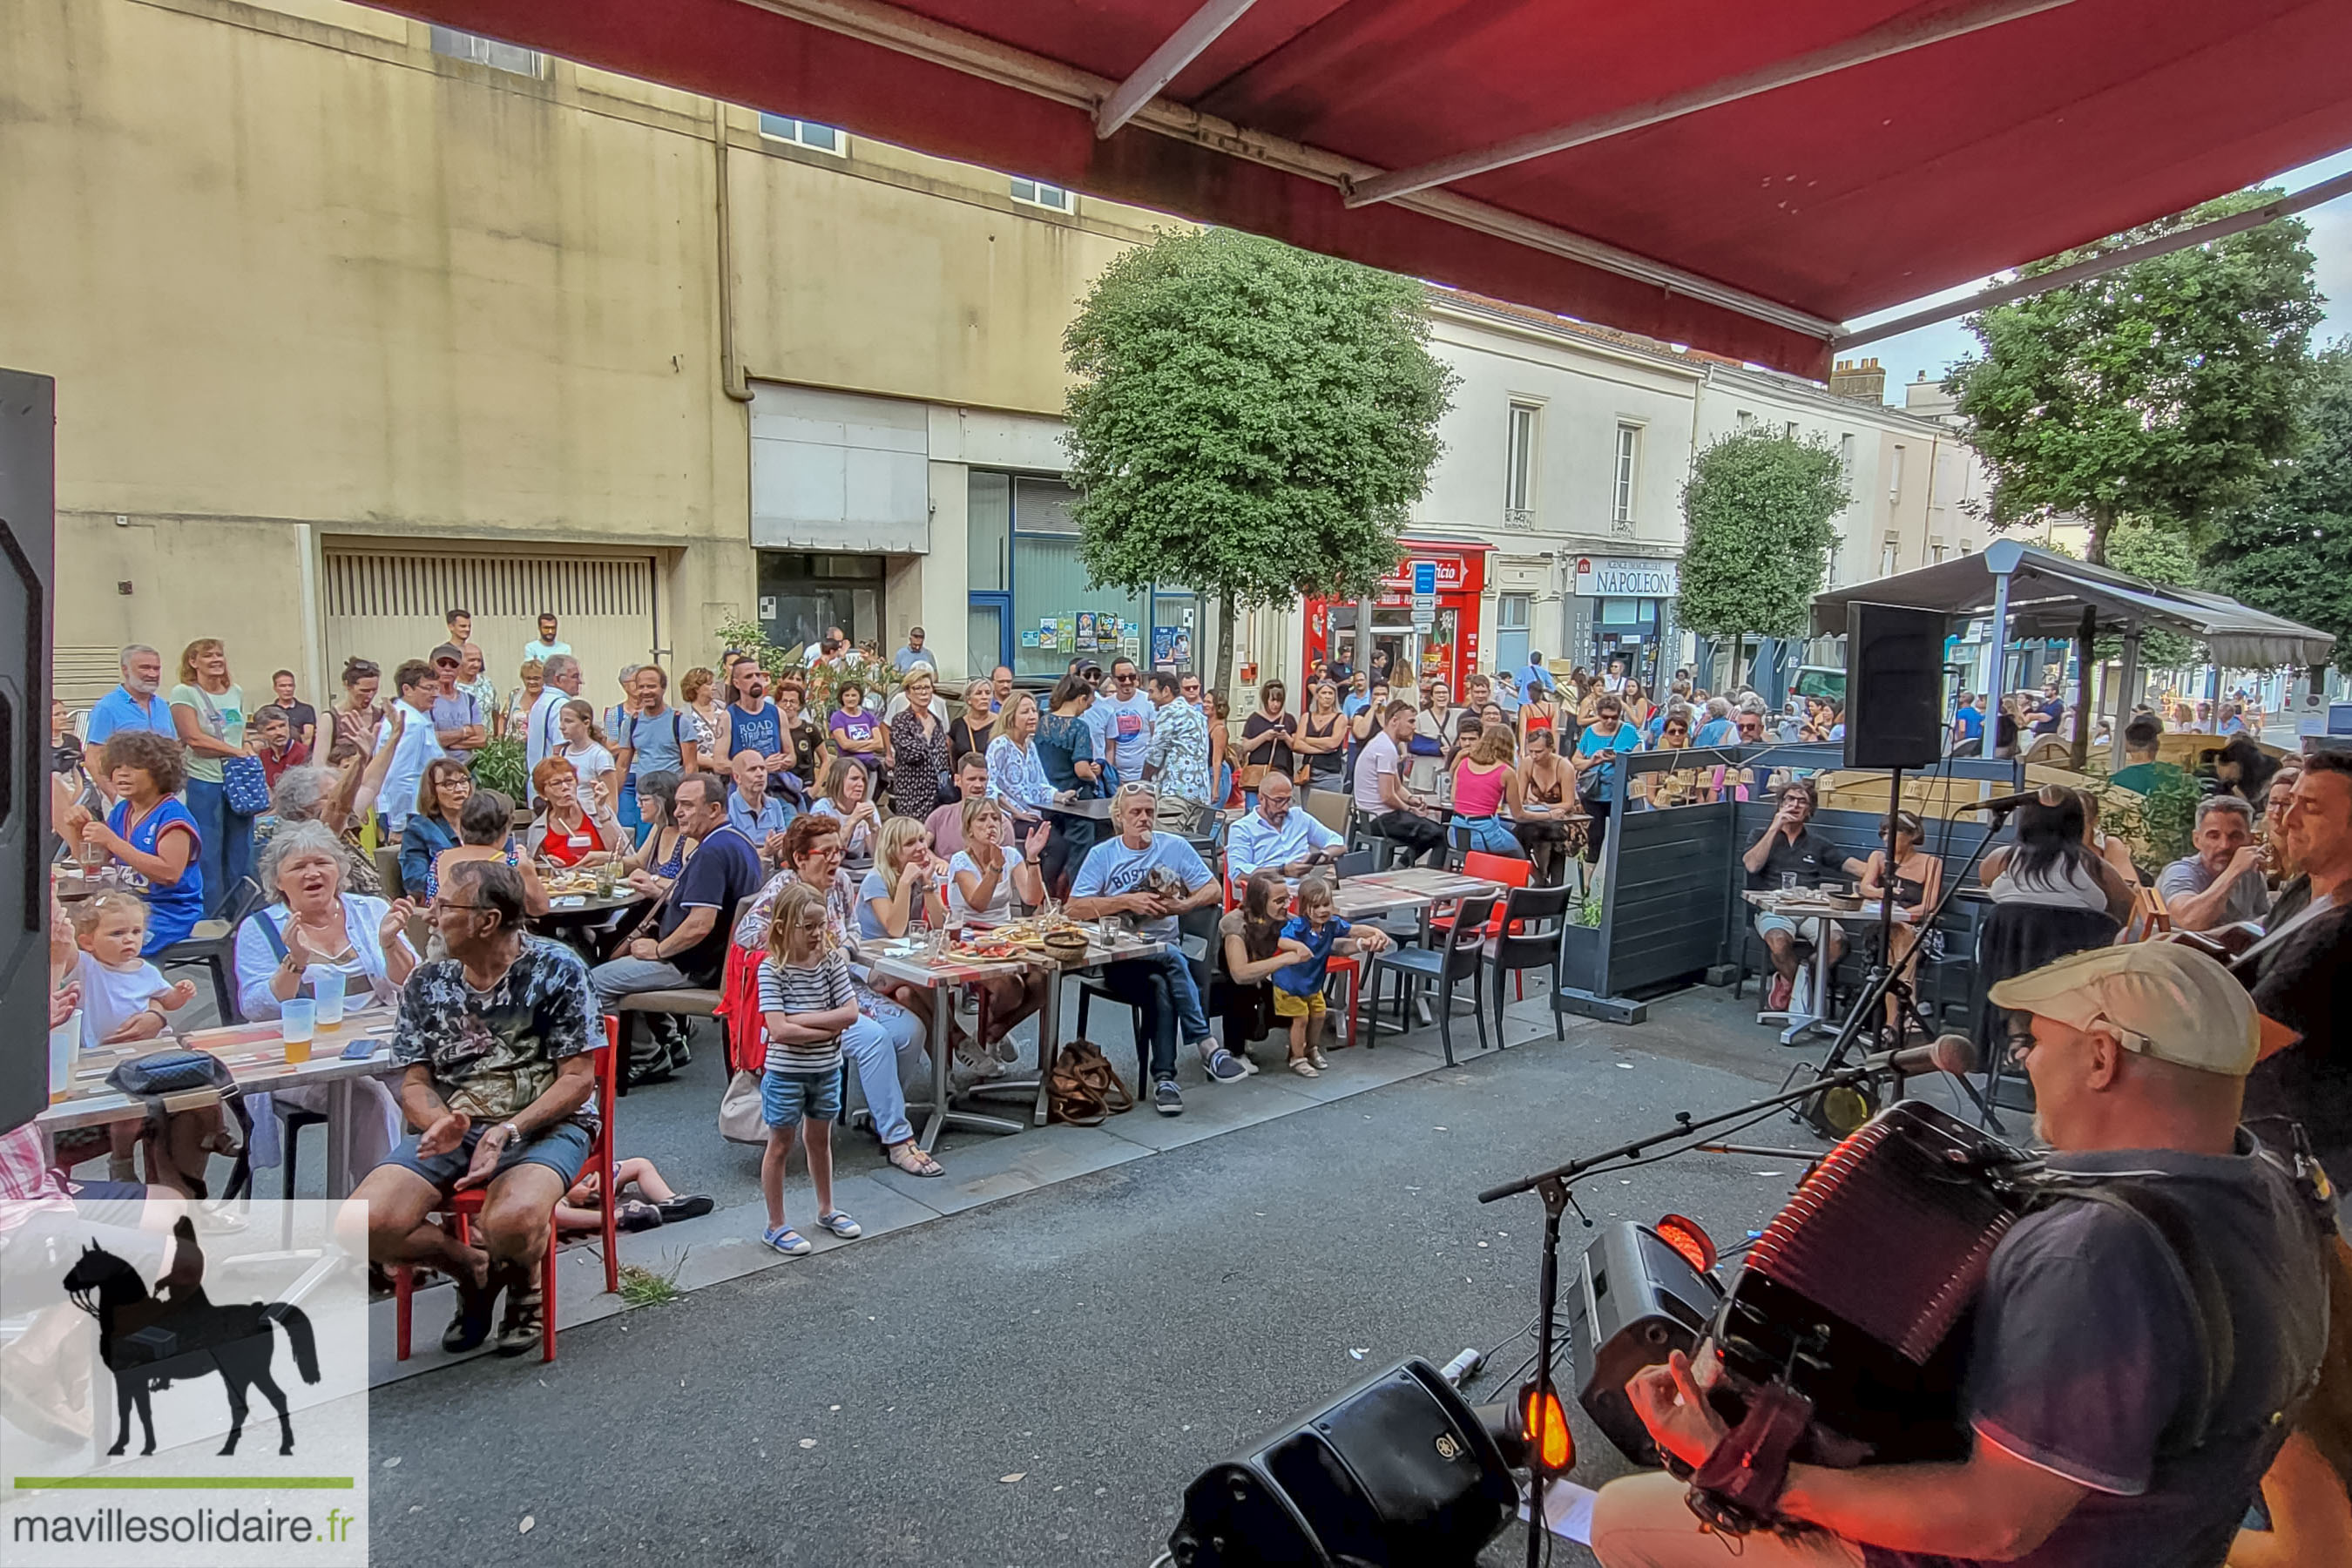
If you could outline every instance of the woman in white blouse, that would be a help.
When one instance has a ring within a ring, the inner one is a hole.
[[[1001,709],[986,756],[989,774],[986,797],[996,801],[1021,825],[1027,827],[1042,820],[1044,808],[1054,800],[1055,791],[1035,752],[1034,739],[1040,721],[1035,694],[1018,690]]]
[[[415,906],[342,891],[348,856],[337,836],[317,822],[295,822],[273,834],[257,867],[262,886],[273,901],[241,921],[234,942],[239,1006],[247,1020],[276,1019],[288,1001],[331,986],[342,989],[346,1012],[391,1005],[419,960],[404,933]],[[351,1079],[355,1095],[353,1118],[347,1131],[345,1169],[329,1175],[331,1192],[347,1192],[390,1152],[401,1134],[401,1115],[390,1091],[378,1078]],[[248,1097],[254,1122],[251,1164],[261,1168],[280,1162],[270,1094]],[[322,1115],[331,1113],[330,1086],[316,1085],[278,1089],[288,1103]]]

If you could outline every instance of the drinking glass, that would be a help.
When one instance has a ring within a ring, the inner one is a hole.
[[[310,1060],[316,1019],[316,1005],[312,999],[298,997],[283,1004],[280,1020],[280,1032],[285,1049],[285,1060],[290,1064],[300,1064]]]
[[[1785,892],[1793,891],[1797,889],[1799,881],[1797,874],[1793,872],[1782,872],[1780,876],[1780,888]]]
[[[316,1026],[320,1031],[334,1032],[342,1026],[345,1003],[345,979],[339,972],[324,969],[312,970]]]

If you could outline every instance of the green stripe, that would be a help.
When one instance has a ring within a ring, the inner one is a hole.
[[[17,1489],[148,1490],[205,1489],[354,1489],[355,1478],[319,1476],[270,1478],[251,1476],[121,1478],[84,1476],[77,1477],[18,1477],[13,1483]]]

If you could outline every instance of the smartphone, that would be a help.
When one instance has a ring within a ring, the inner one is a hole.
[[[372,1038],[362,1037],[348,1042],[340,1054],[343,1059],[361,1060],[371,1058],[384,1042]]]

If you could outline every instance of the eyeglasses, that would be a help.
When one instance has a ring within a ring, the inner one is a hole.
[[[466,912],[478,912],[487,907],[471,903],[459,903],[441,899],[436,899],[429,907],[436,911],[451,910]]]

